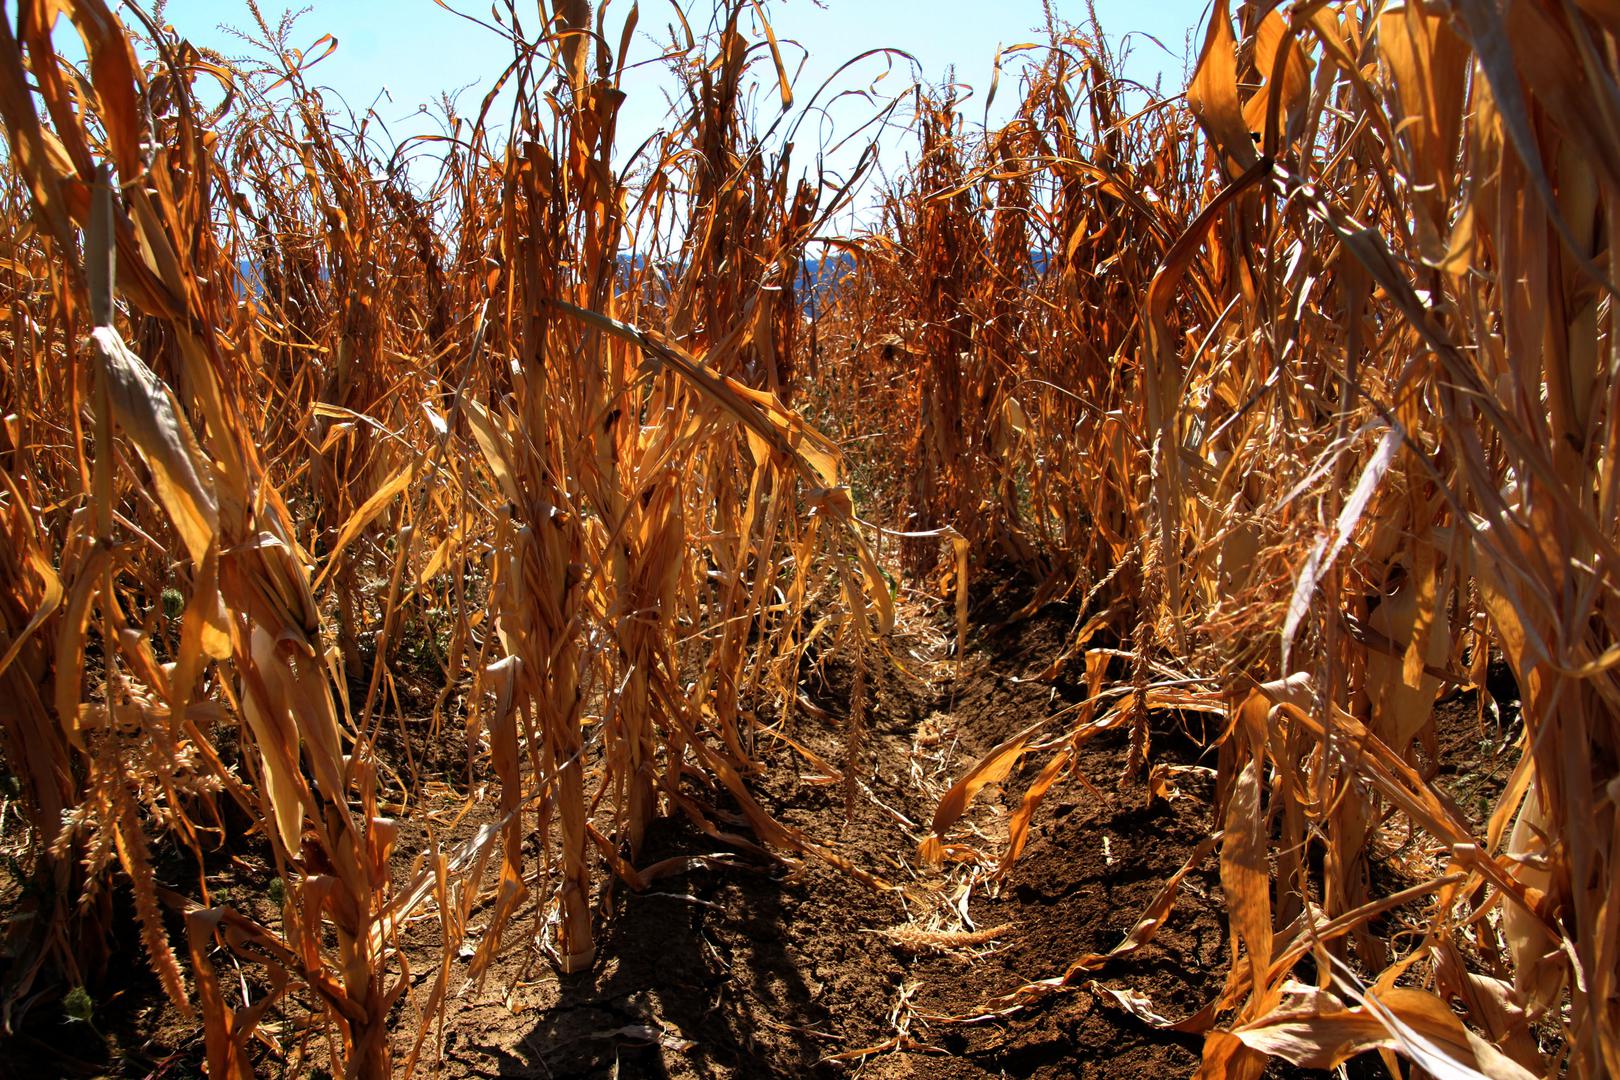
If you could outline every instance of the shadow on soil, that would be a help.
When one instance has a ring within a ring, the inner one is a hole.
[[[698,870],[656,882],[644,894],[618,892],[616,909],[597,942],[600,961],[589,973],[558,977],[554,1002],[540,1012],[513,1017],[523,1034],[499,1033],[492,1039],[462,1036],[463,1045],[447,1048],[450,1056],[482,1055],[499,1077],[606,1077],[691,1078],[804,1075],[816,1068],[811,1045],[796,1055],[789,1049],[799,1042],[812,1043],[815,1024],[826,1019],[801,960],[787,945],[784,927],[800,885],[765,867],[741,867],[720,872]],[[726,854],[686,824],[664,819],[650,830],[641,862],[697,853]]]

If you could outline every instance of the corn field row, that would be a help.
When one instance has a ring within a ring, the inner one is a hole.
[[[735,0],[668,18],[658,36],[680,88],[664,130],[621,163],[621,76],[638,54],[638,13],[570,0],[501,12],[511,61],[475,115],[456,118],[426,185],[334,111],[305,69],[320,53],[290,21],[258,20],[261,60],[227,61],[141,10],[93,0],[15,0],[0,19],[0,298],[0,746],[28,832],[6,924],[5,1025],[106,970],[117,891],[131,892],[146,957],[173,1006],[205,1027],[209,1076],[253,1076],[270,1008],[305,1017],[294,1051],[360,1080],[406,1075],[435,1054],[431,1022],[514,941],[537,935],[564,974],[593,965],[608,883],[639,890],[677,866],[640,859],[647,826],[670,815],[759,858],[821,860],[884,890],[823,837],[782,824],[751,795],[760,733],[790,727],[805,671],[835,655],[852,667],[845,773],[854,800],[867,673],[894,662],[895,575],[943,604],[964,639],[974,576],[1011,568],[1086,616],[1053,666],[1082,669],[1093,700],[962,770],[914,861],[1012,864],[1023,834],[990,851],[955,827],[981,788],[1018,773],[1023,825],[1098,731],[1130,731],[1120,782],[1141,782],[1153,767],[1152,716],[1203,713],[1218,747],[1216,830],[1200,854],[1216,860],[1231,934],[1224,990],[1193,1016],[1143,1021],[1204,1039],[1202,1077],[1258,1077],[1271,1057],[1325,1069],[1367,1052],[1434,1076],[1620,1076],[1620,475],[1620,360],[1612,253],[1620,234],[1620,9],[1601,0],[1213,2],[1185,95],[1142,100],[1097,27],[1051,22],[1047,42],[1000,58],[1015,116],[985,131],[953,90],[917,86],[891,107],[915,119],[907,161],[889,162],[874,225],[832,237],[862,179],[808,172],[786,132],[821,95],[794,84],[761,3]],[[1494,657],[1517,681],[1524,729],[1504,792],[1478,829],[1435,782],[1435,699],[1483,685]],[[400,826],[423,798],[412,738],[462,745],[491,812],[472,839],[395,858]],[[253,846],[286,884],[277,920],[257,921],[211,894],[207,876],[158,885],[165,852],[205,858]],[[1087,956],[987,1008],[1012,1012],[1089,978],[1172,918],[1180,874],[1113,953]],[[800,266],[824,246],[849,260],[831,299],[808,318]],[[1396,833],[1424,882],[1389,893],[1369,870]],[[401,943],[428,932],[445,942],[437,969],[413,980]],[[1416,912],[1422,933],[1396,947],[1374,928],[1393,910]],[[489,928],[465,965],[457,957],[475,909]],[[391,1018],[405,996],[430,1023],[403,1034]],[[226,963],[267,989],[242,1008]]]

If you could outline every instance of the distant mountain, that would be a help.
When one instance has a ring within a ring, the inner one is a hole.
[[[855,267],[855,258],[845,251],[818,258],[809,258],[801,261],[799,274],[793,284],[806,315],[814,316],[824,313],[835,296],[842,281]],[[645,255],[619,255],[619,277],[622,284],[628,284],[632,272],[647,270],[649,265]],[[654,283],[668,287],[668,266],[654,266]]]
[[[815,317],[824,312],[834,299],[844,278],[855,270],[855,257],[847,252],[836,252],[817,259],[806,259],[801,262],[799,278],[795,285],[806,314]]]
[[[825,313],[835,297],[842,282],[855,268],[855,257],[847,252],[836,252],[817,258],[807,258],[801,262],[799,275],[793,284],[806,315],[814,316]],[[244,299],[262,297],[267,287],[262,274],[262,264],[254,260],[246,259],[238,261],[236,280],[232,283],[237,296]],[[646,255],[626,254],[618,257],[618,275],[622,285],[627,285],[632,274],[650,268]],[[653,266],[654,280],[659,284],[668,285],[667,269]]]

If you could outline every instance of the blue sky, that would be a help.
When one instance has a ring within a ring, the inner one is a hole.
[[[893,93],[910,84],[914,75],[939,84],[954,67],[956,81],[975,88],[966,114],[980,118],[998,47],[1043,40],[1045,17],[1041,0],[779,0],[766,6],[790,71],[801,66],[796,83],[801,103],[843,62],[867,50],[890,46],[915,56],[920,72],[899,58],[888,75],[884,59],[871,58],[839,77],[836,87]],[[298,21],[293,44],[305,47],[327,32],[338,38],[338,48],[309,73],[312,81],[336,90],[358,114],[372,104],[396,139],[437,130],[419,110],[443,92],[461,90],[459,112],[474,113],[484,92],[511,57],[509,48],[495,35],[429,0],[262,0],[261,9],[273,21],[287,3],[313,8]],[[1182,89],[1189,38],[1206,14],[1206,0],[1095,0],[1097,15],[1110,40],[1130,48],[1127,74],[1148,84],[1161,77],[1167,94]],[[244,54],[246,46],[219,30],[220,24],[252,25],[244,0],[170,0],[164,16],[184,36],[232,56]],[[628,100],[620,121],[620,147],[631,148],[659,127],[667,109],[656,64],[626,74]],[[643,0],[631,59],[655,58],[674,18],[670,0]],[[841,135],[872,115],[872,107],[848,97],[835,108],[831,124]],[[1003,118],[1016,99],[1016,80],[1004,74],[990,119]],[[607,24],[614,42],[632,5],[630,0],[609,0]],[[707,21],[713,0],[680,0],[698,32]],[[446,0],[451,6],[489,22],[488,0]],[[1078,22],[1086,16],[1084,4],[1054,0],[1056,16]],[[776,112],[773,87],[762,89],[757,115],[766,123]],[[893,132],[883,139],[886,156],[905,151],[905,135]],[[808,124],[798,143],[801,154],[820,139]],[[534,23],[536,6],[519,3]]]

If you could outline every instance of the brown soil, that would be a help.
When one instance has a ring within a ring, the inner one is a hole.
[[[762,738],[756,792],[767,810],[899,889],[879,892],[812,858],[791,869],[756,864],[662,880],[642,895],[620,891],[601,935],[599,965],[585,976],[561,977],[519,948],[507,954],[483,991],[453,1005],[443,1064],[427,1071],[444,1077],[736,1077],[864,1074],[879,1077],[1189,1074],[1198,1064],[1198,1039],[1163,1035],[1089,992],[1070,992],[1006,1020],[964,1025],[931,1018],[980,1014],[994,996],[1061,972],[1077,955],[1112,948],[1208,829],[1210,784],[1192,775],[1178,802],[1144,807],[1142,787],[1118,788],[1124,733],[1099,737],[1085,750],[1081,775],[1052,789],[1025,853],[995,896],[982,880],[970,893],[970,927],[949,907],[967,883],[967,869],[926,870],[914,858],[940,796],[964,767],[1005,738],[1079,698],[1079,686],[1021,682],[1060,652],[1073,612],[1056,611],[982,636],[962,680],[949,679],[945,635],[926,629],[894,646],[906,665],[940,678],[911,678],[874,663],[862,747],[862,792],[848,818],[844,788],[782,742]],[[1105,983],[1145,991],[1163,1013],[1192,1012],[1220,988],[1225,949],[1214,863],[1190,880],[1188,897],[1153,949],[1105,974]],[[845,664],[810,688],[829,715],[800,715],[791,736],[826,762],[844,762],[850,671]],[[969,815],[992,858],[1025,783],[1047,758],[1041,753],[1000,790],[985,791]],[[683,822],[665,821],[649,836],[643,864],[676,854],[732,854]],[[951,931],[1008,927],[990,942],[950,951],[917,951],[888,932],[938,924]],[[1180,733],[1163,732],[1158,757],[1193,764],[1194,745]],[[526,967],[531,980],[507,992]]]
[[[1174,912],[1152,944],[1022,1011],[973,1024],[959,1021],[991,1011],[995,997],[1061,973],[1076,957],[1113,948],[1211,828],[1214,754],[1172,716],[1154,717],[1151,759],[1178,765],[1176,798],[1148,800],[1139,778],[1122,778],[1126,734],[1106,732],[1085,745],[1078,772],[1050,790],[1023,856],[999,885],[987,880],[1023,791],[1052,751],[1030,755],[1001,789],[986,789],[966,818],[989,865],[925,869],[914,856],[941,795],[966,766],[1006,737],[1080,699],[1079,684],[1030,679],[1061,651],[1076,614],[1056,604],[1012,625],[996,625],[1016,601],[1004,596],[984,604],[961,678],[949,678],[948,634],[923,617],[894,647],[916,679],[874,663],[861,754],[862,790],[847,818],[844,786],[778,739],[761,738],[755,792],[769,811],[898,889],[877,891],[812,858],[786,868],[731,852],[683,821],[663,820],[649,834],[639,864],[679,855],[714,854],[733,864],[660,879],[643,894],[614,889],[599,929],[599,963],[586,975],[561,976],[537,953],[528,921],[515,924],[482,989],[465,989],[458,970],[446,1010],[444,1058],[436,1061],[430,1040],[417,1074],[432,1077],[791,1077],[1186,1076],[1197,1068],[1201,1039],[1153,1029],[1101,988],[1143,993],[1161,1017],[1186,1017],[1218,994],[1229,958],[1215,859],[1190,874]],[[97,1000],[96,1028],[65,1022],[54,1005],[35,1010],[0,1062],[0,1075],[200,1076],[202,1031],[165,1006],[131,941],[120,994]],[[1478,723],[1471,698],[1458,698],[1439,710],[1442,780],[1465,810],[1475,813],[1506,779],[1497,750],[1514,717]],[[791,736],[826,762],[844,763],[850,673],[846,664],[807,687],[826,715],[800,712]],[[412,739],[420,775],[456,778],[464,768],[464,752],[426,737]],[[889,933],[899,928],[996,931],[990,941],[922,951]],[[412,930],[410,961],[419,1001],[434,975],[437,944],[430,920]],[[258,917],[269,916],[265,882],[241,868],[228,896]],[[421,1018],[401,1009],[396,1054],[403,1061]],[[439,836],[445,844],[470,833],[479,822],[464,820]],[[447,796],[417,805],[415,812],[454,813]],[[290,1072],[266,1056],[260,1075],[322,1075]],[[423,834],[406,814],[408,849]],[[1302,1075],[1274,1063],[1267,1075]]]

